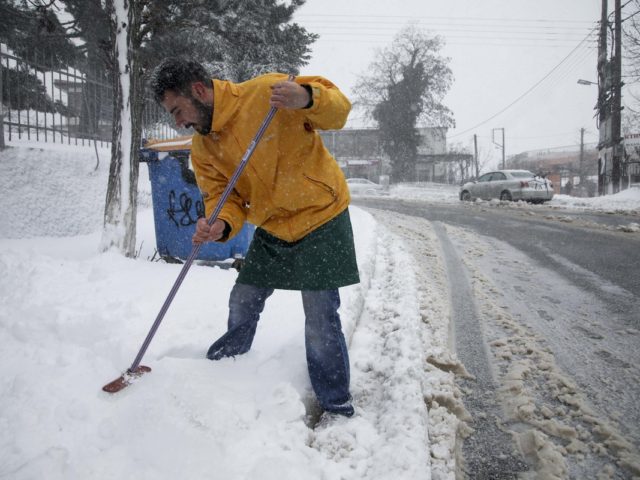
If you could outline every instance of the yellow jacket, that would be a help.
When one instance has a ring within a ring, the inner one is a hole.
[[[288,242],[297,241],[347,208],[350,198],[345,178],[336,161],[324,146],[316,129],[338,129],[343,127],[351,107],[349,100],[329,81],[321,77],[297,77],[296,83],[310,85],[313,93],[313,106],[308,109],[278,111],[264,134],[219,216],[231,226],[231,237],[240,230],[245,220]],[[203,195],[207,216],[211,214],[219,198],[270,108],[271,85],[288,78],[283,74],[274,73],[261,76],[239,84],[214,79],[214,109],[211,133],[205,136],[195,133],[192,143],[192,161],[198,185]]]

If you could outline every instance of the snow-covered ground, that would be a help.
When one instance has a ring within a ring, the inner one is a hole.
[[[151,260],[155,244],[147,167],[141,166],[138,229],[139,258],[128,259],[114,252],[98,253],[109,152],[100,150],[101,166],[95,171],[95,152],[89,148],[60,147],[46,150],[11,148],[0,153],[0,389],[0,479],[173,479],[182,478],[269,479],[383,479],[454,478],[456,416],[451,413],[454,398],[453,373],[456,361],[447,350],[449,307],[438,252],[437,238],[427,233],[419,242],[426,262],[418,269],[397,237],[360,208],[351,209],[362,283],[341,290],[343,327],[349,339],[356,415],[313,430],[309,413],[314,410],[304,355],[302,306],[297,292],[277,291],[268,302],[251,352],[241,357],[211,363],[203,358],[210,343],[226,330],[226,301],[236,271],[194,264],[143,361],[154,370],[117,395],[102,393],[101,387],[121,374],[131,363],[181,267]],[[578,199],[558,194],[550,206],[610,211],[639,211],[640,189],[600,198]],[[457,187],[421,185],[392,187],[392,197],[457,202]],[[417,291],[418,277],[432,276],[434,292]],[[429,358],[420,348],[429,345]],[[540,208],[523,204],[516,208]]]
[[[582,198],[561,194],[556,194],[552,200],[541,205],[534,205],[523,202],[510,203],[515,208],[548,208],[582,210],[586,210],[613,213],[618,212],[631,212],[640,213],[640,188],[630,188],[617,194],[598,197]],[[447,203],[459,203],[459,187],[452,185],[423,183],[419,184],[405,184],[390,186],[390,196],[398,198],[424,200]],[[497,199],[489,202],[480,200],[476,202],[492,205],[506,205]]]

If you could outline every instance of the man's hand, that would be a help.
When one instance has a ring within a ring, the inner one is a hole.
[[[192,238],[192,242],[197,245],[208,242],[219,240],[223,235],[225,227],[225,221],[218,219],[210,227],[206,218],[199,218],[196,224],[196,230]]]
[[[272,95],[270,99],[270,105],[277,108],[288,109],[301,109],[307,106],[311,100],[309,92],[305,88],[293,81],[283,81],[275,84],[271,87],[272,91]]]

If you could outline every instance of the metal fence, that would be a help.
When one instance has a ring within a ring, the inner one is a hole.
[[[4,44],[0,44],[0,147],[5,141],[21,140],[78,145],[93,145],[108,146],[112,138],[113,88],[102,67],[89,65],[80,69],[68,68],[52,68],[52,59],[39,58],[37,53],[28,59],[15,55]],[[169,117],[153,100],[146,100],[143,109],[143,138],[167,139],[176,136]]]

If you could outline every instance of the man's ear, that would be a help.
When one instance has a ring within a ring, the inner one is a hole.
[[[202,102],[204,102],[208,100],[209,93],[207,87],[203,82],[198,81],[191,84],[191,90],[192,96]]]

